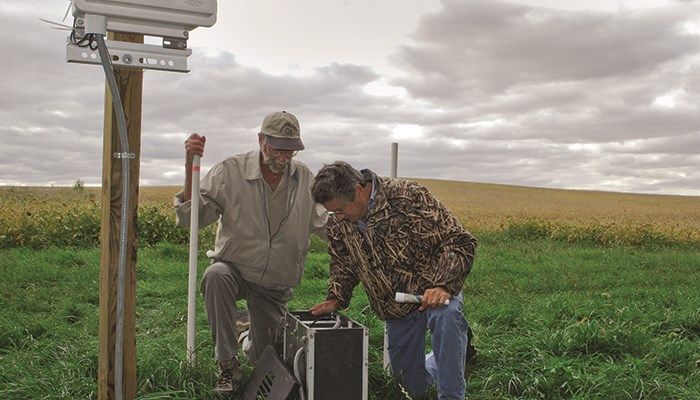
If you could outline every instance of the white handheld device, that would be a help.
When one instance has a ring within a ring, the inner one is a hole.
[[[399,292],[396,292],[395,297],[395,301],[399,303],[421,303],[422,301],[422,297],[421,295],[417,295]],[[448,299],[442,304],[445,305],[449,305],[449,299]]]

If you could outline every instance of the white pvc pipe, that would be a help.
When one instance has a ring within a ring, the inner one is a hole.
[[[391,147],[390,176],[392,178],[397,178],[398,156],[398,143],[394,142],[395,143],[391,143]],[[384,332],[383,355],[383,367],[386,372],[391,372],[390,358],[388,352],[388,337],[387,333],[386,326],[384,326]]]
[[[398,156],[398,143],[394,142],[395,143],[391,143],[391,170],[390,168],[391,173],[390,177],[393,178],[397,178]]]
[[[191,199],[190,236],[189,259],[188,286],[188,303],[187,326],[187,360],[191,365],[195,360],[195,326],[196,304],[197,255],[198,255],[199,204],[200,192],[199,186],[200,176],[200,156],[194,155],[192,164]]]

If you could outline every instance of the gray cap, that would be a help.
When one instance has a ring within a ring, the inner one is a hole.
[[[261,133],[266,135],[270,147],[283,150],[302,150],[305,148],[300,138],[300,129],[298,120],[294,115],[285,111],[279,111],[268,114],[264,118],[261,129]]]

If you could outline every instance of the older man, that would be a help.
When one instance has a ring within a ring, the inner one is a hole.
[[[445,207],[422,186],[410,181],[380,178],[370,170],[358,171],[345,162],[338,161],[321,169],[315,179],[312,189],[313,198],[334,215],[328,222],[327,229],[331,259],[329,290],[326,301],[311,308],[313,315],[321,315],[348,306],[355,286],[362,283],[375,313],[386,322],[389,355],[393,372],[412,396],[419,397],[424,395],[430,384],[436,383],[439,400],[464,400],[466,389],[464,371],[468,341],[468,324],[463,315],[462,289],[464,281],[470,271],[475,254],[476,240]],[[403,292],[422,295],[422,304],[396,303],[395,292]],[[425,337],[427,328],[431,334],[433,353],[425,355]]]
[[[274,342],[288,301],[292,298],[292,289],[299,284],[309,244],[309,235],[314,232],[325,238],[326,211],[312,199],[310,190],[314,178],[308,167],[292,158],[304,147],[300,137],[300,127],[297,118],[289,112],[280,111],[265,115],[258,137],[258,150],[232,156],[214,165],[201,181],[199,224],[202,228],[218,220],[215,248],[206,254],[213,261],[204,273],[201,286],[220,372],[214,390],[218,392],[230,392],[239,388],[240,372],[238,359],[239,339],[247,357],[255,363],[265,346]],[[189,221],[191,192],[191,168],[193,155],[203,155],[206,137],[193,133],[186,141],[186,177],[184,191],[176,195],[175,202],[178,223],[187,227]],[[249,313],[250,332],[236,332],[236,300],[245,299]]]

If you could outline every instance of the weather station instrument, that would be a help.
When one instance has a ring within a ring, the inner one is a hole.
[[[367,328],[360,324],[337,313],[327,318],[313,316],[307,311],[293,311],[286,314],[283,324],[283,361],[292,370],[300,385],[299,398],[305,400],[335,399],[340,400],[366,400],[368,396],[368,346],[369,338]]]
[[[72,13],[74,17],[73,31],[68,40],[66,53],[67,61],[82,63],[100,63],[100,58],[95,46],[85,46],[84,39],[86,35],[107,31],[120,32],[129,32],[162,38],[162,46],[147,44],[138,44],[116,41],[106,41],[113,65],[124,67],[132,67],[187,72],[187,58],[193,53],[187,48],[188,32],[198,27],[211,27],[216,21],[217,4],[215,0],[122,0],[118,1],[102,0],[73,0]]]
[[[131,399],[135,397],[135,277],[136,243],[133,225],[136,219],[143,69],[183,72],[188,72],[187,58],[193,53],[187,46],[190,31],[198,27],[211,27],[217,21],[217,0],[72,0],[64,20],[71,11],[73,18],[73,25],[44,21],[70,31],[66,45],[66,60],[70,62],[101,65],[104,70],[109,92],[105,100],[105,131],[103,160],[100,278],[100,342],[97,398],[102,399]],[[197,230],[195,224],[191,234],[188,300],[187,342],[187,358],[191,363],[194,359],[194,313],[196,302],[196,278]],[[192,169],[196,170],[194,190],[199,190],[199,157],[195,157]],[[143,43],[144,35],[162,40],[161,45]],[[193,203],[193,209],[198,211],[198,206]],[[135,150],[130,150],[130,141]]]

